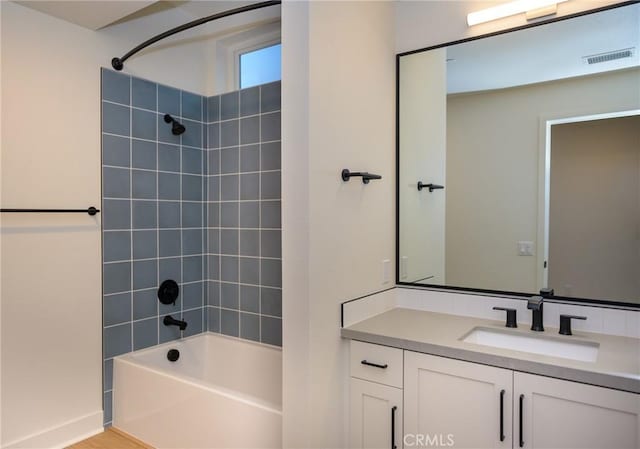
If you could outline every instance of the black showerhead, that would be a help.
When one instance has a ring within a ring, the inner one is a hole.
[[[172,134],[176,135],[180,135],[185,132],[186,128],[181,124],[168,114],[164,114],[164,121],[167,123],[172,123]]]

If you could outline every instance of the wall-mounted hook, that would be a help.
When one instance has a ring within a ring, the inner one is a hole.
[[[346,182],[352,177],[362,177],[363,184],[368,184],[370,180],[382,179],[382,175],[371,174],[367,172],[352,172],[348,169],[343,169],[341,173],[342,180]]]
[[[430,183],[428,184],[423,184],[420,180],[417,185],[418,192],[419,191],[420,191],[424,188],[428,189],[430,193],[434,191],[432,190],[444,189],[444,186]]]

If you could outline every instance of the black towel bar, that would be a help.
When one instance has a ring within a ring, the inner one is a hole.
[[[348,169],[343,169],[341,173],[342,180],[346,182],[352,177],[362,177],[363,184],[368,184],[370,180],[382,179],[382,175],[371,174],[367,172],[352,172]]]
[[[91,216],[93,216],[100,212],[100,210],[92,206],[85,209],[26,209],[8,208],[4,208],[0,209],[0,213],[85,213]]]

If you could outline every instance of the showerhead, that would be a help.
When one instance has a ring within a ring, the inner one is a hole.
[[[164,117],[164,121],[167,123],[172,123],[172,134],[178,136],[176,135],[180,135],[185,132],[186,129],[185,126],[176,121],[171,115],[165,113]]]

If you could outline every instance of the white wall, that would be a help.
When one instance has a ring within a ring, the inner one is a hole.
[[[394,52],[393,7],[390,2],[340,2],[284,3],[283,8],[283,149],[283,256],[284,446],[291,448],[315,447],[336,448],[346,446],[348,384],[347,343],[340,338],[340,302],[385,288],[381,280],[383,259],[394,260],[394,197],[395,185]],[[358,178],[344,184],[339,175],[343,168],[381,174],[383,179],[364,186]]]
[[[23,447],[49,447],[58,446],[101,428],[102,386],[100,214],[94,218],[83,215],[2,215],[2,242],[2,448],[15,443]],[[51,17],[11,2],[2,2],[2,130],[1,169],[2,207],[85,207],[100,204],[100,66],[108,66],[112,57],[119,56],[148,37],[192,19],[177,11],[166,11],[96,32]],[[206,65],[205,43],[194,34],[187,33],[127,61],[125,72],[200,93],[205,91]]]

